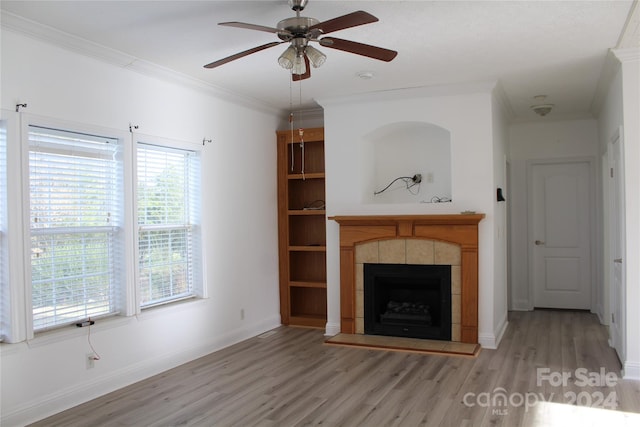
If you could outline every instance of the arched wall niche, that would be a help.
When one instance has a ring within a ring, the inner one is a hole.
[[[361,158],[364,162],[363,170],[365,174],[363,194],[363,202],[380,204],[429,203],[439,201],[450,201],[452,197],[451,182],[451,133],[446,129],[428,122],[397,122],[380,127],[364,137],[363,152]],[[400,179],[391,184],[396,179],[402,177],[412,177],[417,174],[421,175],[423,181],[408,188],[414,182],[406,179]],[[387,190],[376,194],[389,185]]]

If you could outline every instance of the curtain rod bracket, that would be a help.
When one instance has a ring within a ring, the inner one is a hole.
[[[138,129],[140,127],[137,125],[132,125],[130,122],[129,124],[129,132],[132,133],[133,133],[133,131]]]
[[[27,108],[27,103],[20,103],[16,104],[16,106],[15,111],[18,112],[20,111],[20,108]]]
[[[202,144],[204,147],[205,143],[212,143],[212,139],[208,139],[204,138],[203,137]]]

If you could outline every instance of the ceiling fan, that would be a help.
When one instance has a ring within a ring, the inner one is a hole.
[[[262,31],[276,34],[281,41],[272,42],[246,50],[222,59],[206,64],[204,68],[214,68],[240,58],[283,43],[291,43],[278,59],[278,63],[284,68],[291,70],[293,81],[306,79],[311,76],[310,65],[316,68],[322,65],[326,61],[326,56],[308,42],[318,42],[321,46],[344,51],[388,62],[396,58],[397,52],[388,49],[333,37],[320,37],[326,34],[340,30],[379,21],[376,17],[364,11],[357,11],[322,22],[314,18],[300,16],[300,12],[305,8],[308,0],[289,0],[289,5],[297,16],[281,20],[275,28],[234,21],[218,23],[220,25]]]

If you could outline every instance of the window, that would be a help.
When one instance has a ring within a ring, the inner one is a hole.
[[[137,205],[138,227],[138,266],[140,306],[144,308],[168,302],[195,296],[196,292],[194,279],[197,275],[198,258],[194,253],[199,246],[196,230],[199,194],[199,159],[196,152],[143,143],[137,143]]]
[[[13,343],[32,338],[41,332],[69,326],[81,320],[117,315],[130,316],[150,307],[205,296],[202,277],[200,225],[200,147],[192,144],[147,137],[124,130],[99,128],[22,114],[0,111],[0,341]]]
[[[118,139],[34,126],[28,126],[29,150],[29,171],[32,299],[34,332],[92,317],[114,314],[118,311],[119,263],[122,208],[120,183],[122,175]]]

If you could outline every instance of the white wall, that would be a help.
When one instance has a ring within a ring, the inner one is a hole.
[[[610,83],[605,102],[599,116],[599,141],[603,152],[615,132],[622,128],[625,209],[625,245],[623,259],[625,282],[626,319],[625,320],[626,354],[619,355],[622,360],[625,378],[640,380],[640,312],[638,308],[640,301],[640,265],[637,261],[640,257],[640,167],[640,103],[640,49],[618,50],[614,52],[618,62],[615,75]],[[611,237],[606,233],[603,239],[607,240]],[[605,264],[609,258],[605,253]]]
[[[507,280],[501,276],[496,278],[494,270],[495,244],[495,207],[494,142],[492,112],[492,93],[495,83],[463,88],[427,88],[395,91],[335,99],[318,100],[325,110],[325,152],[327,215],[374,214],[421,214],[458,213],[469,209],[487,215],[479,224],[479,342],[486,347],[495,347],[498,341],[495,312],[501,318],[507,307],[495,307],[495,289],[507,288],[502,282],[496,285],[495,280]],[[422,122],[432,124],[448,130],[451,135],[452,203],[414,203],[380,204],[362,202],[362,191],[371,185],[366,181],[370,146],[366,136],[379,129],[400,122]],[[328,313],[327,334],[338,333],[340,321],[339,303],[339,226],[333,221],[327,220],[327,273]]]
[[[102,358],[93,369],[86,369],[87,330],[70,328],[37,336],[33,341],[0,345],[2,425],[20,425],[62,410],[279,325],[276,193],[276,148],[274,132],[279,121],[275,115],[217,99],[206,93],[143,75],[65,50],[3,29],[2,36],[2,82],[1,107],[12,111],[18,102],[28,103],[27,113],[73,122],[127,131],[129,123],[137,124],[141,133],[199,143],[205,137],[214,140],[202,149],[202,227],[204,247],[204,280],[208,299],[145,311],[140,316],[100,320],[90,331],[93,345]],[[244,320],[239,316],[242,308],[245,314]]]
[[[510,235],[511,243],[510,264],[511,274],[509,306],[513,310],[531,310],[534,302],[530,299],[528,270],[528,256],[529,246],[527,232],[528,217],[527,162],[532,160],[568,158],[592,158],[595,165],[599,165],[599,155],[597,122],[593,119],[562,121],[547,121],[548,115],[544,121],[511,124],[509,133],[510,191]],[[595,182],[599,181],[599,175],[593,177]],[[592,197],[596,197],[595,189]],[[593,224],[598,224],[595,218]],[[599,246],[594,246],[594,251]]]
[[[640,250],[640,167],[640,92],[640,49],[635,49],[626,55],[621,52],[616,53],[622,60],[623,112],[625,184],[625,225],[626,241],[624,258],[625,264],[626,296],[626,321],[627,353],[624,362],[625,378],[640,380],[640,311],[638,307],[640,303]]]

